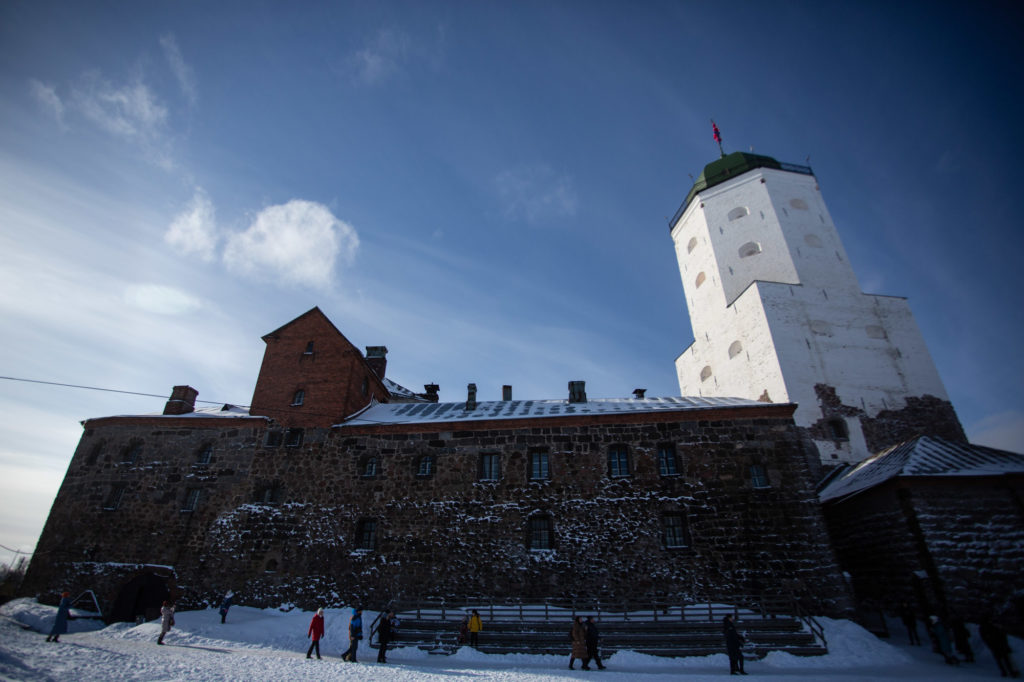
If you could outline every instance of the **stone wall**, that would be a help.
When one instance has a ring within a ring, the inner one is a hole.
[[[153,564],[174,567],[184,607],[215,602],[227,588],[236,591],[239,603],[267,606],[290,602],[306,607],[360,601],[370,605],[401,597],[636,600],[657,597],[680,599],[746,594],[757,586],[770,593],[796,593],[814,612],[840,616],[850,606],[815,497],[807,447],[782,405],[746,410],[747,418],[708,412],[649,415],[640,423],[615,423],[583,417],[508,421],[502,426],[430,425],[417,427],[306,429],[301,447],[267,447],[267,431],[278,427],[261,419],[191,419],[116,418],[89,422],[43,533],[26,585],[39,594],[58,584],[75,589],[91,588],[96,564]],[[680,514],[686,523],[687,546],[666,548],[662,538],[664,514]],[[550,521],[552,547],[541,551],[527,546],[531,517]],[[609,477],[608,454],[612,446],[627,447],[630,476]],[[677,475],[660,476],[656,451],[662,444],[676,448]],[[496,454],[501,464],[499,480],[480,480],[480,454]],[[550,471],[547,479],[531,480],[529,462],[534,452],[547,453]],[[126,486],[118,510],[104,510],[111,486]],[[763,466],[770,486],[753,487],[752,464]],[[145,443],[134,464],[120,460],[127,445]],[[181,511],[191,489],[200,490],[195,510]],[[364,546],[366,521],[377,524],[370,548]],[[433,457],[433,473],[421,475],[423,457]],[[196,461],[211,442],[214,446],[208,465]],[[365,476],[371,456],[378,462],[374,475]],[[116,597],[108,585],[105,600]]]

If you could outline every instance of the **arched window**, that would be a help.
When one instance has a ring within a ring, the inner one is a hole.
[[[812,320],[810,323],[810,329],[814,334],[824,336],[832,336],[831,326],[828,322],[821,320]]]
[[[730,345],[728,349],[728,355],[730,359],[736,356],[742,351],[743,347],[741,341],[737,340]]]
[[[761,244],[751,241],[753,242],[748,242],[739,247],[738,254],[740,258],[744,258],[758,254],[762,252]]]
[[[700,376],[701,382],[705,381],[712,376],[712,368],[709,366],[705,366],[701,371]]]
[[[378,467],[378,459],[374,456],[366,456],[361,460],[360,467],[360,474],[362,478],[376,478],[379,472]]]
[[[314,351],[314,340],[313,342],[312,340],[308,342],[304,352],[304,355],[312,355]]]
[[[137,462],[143,448],[143,444],[142,441],[134,441],[125,448],[122,454],[122,462],[133,464]]]
[[[434,475],[435,467],[435,457],[431,454],[426,454],[419,458],[417,465],[417,471],[416,476],[420,478],[428,478]]]
[[[294,393],[293,397],[292,406],[299,406],[303,405],[304,401],[304,389],[299,389]]]
[[[695,280],[695,286],[698,288],[706,281],[706,276],[704,272],[700,272],[697,276]]]
[[[687,247],[687,254],[691,253],[696,247],[698,242],[696,237],[692,237],[689,241]]]
[[[196,456],[196,463],[201,464],[208,464],[211,462],[213,450],[213,443],[208,442],[202,445],[199,449]]]
[[[727,217],[729,221],[733,221],[746,216],[749,215],[749,210],[746,206],[741,206],[730,210]]]
[[[821,239],[818,235],[814,234],[807,234],[803,237],[806,244],[814,248],[821,248],[823,244]]]
[[[808,210],[808,206],[806,202],[802,199],[798,198],[792,198],[789,203],[792,208],[800,210]]]

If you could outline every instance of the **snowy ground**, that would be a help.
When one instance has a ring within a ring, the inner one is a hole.
[[[691,682],[719,679],[729,671],[725,654],[699,658],[667,659],[620,651],[606,661],[607,671],[568,671],[566,658],[553,656],[485,655],[466,648],[451,656],[435,656],[410,647],[389,652],[387,665],[376,664],[376,651],[361,643],[358,664],[343,663],[338,656],[347,646],[345,635],[349,611],[326,611],[326,636],[322,643],[323,660],[305,659],[310,613],[233,607],[224,625],[215,610],[176,613],[176,627],[167,635],[164,646],[157,646],[158,622],[135,625],[122,623],[106,627],[94,620],[72,620],[69,631],[58,644],[44,642],[56,610],[26,598],[0,606],[0,679],[11,680],[197,680],[289,680],[316,679],[409,682],[416,680],[495,680],[506,682],[583,679],[594,676],[609,682],[656,682],[679,679],[682,674]],[[893,682],[908,680],[977,680],[999,676],[994,660],[975,635],[976,663],[951,668],[926,646],[908,647],[899,630],[890,642],[882,641],[850,622],[824,619],[830,652],[824,657],[801,658],[779,653],[746,664],[749,680],[768,679],[779,682],[820,680]],[[363,622],[370,623],[376,614],[365,612]],[[1020,640],[1011,640],[1016,652],[1022,649]]]

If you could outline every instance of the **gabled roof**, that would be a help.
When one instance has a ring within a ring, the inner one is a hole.
[[[344,335],[319,308],[318,305],[314,307],[271,332],[268,333],[261,337],[264,340],[276,336],[284,329],[295,324],[304,318],[315,315],[321,318],[341,337],[347,342],[351,344]]]
[[[336,427],[364,426],[382,424],[413,424],[480,421],[548,417],[564,417],[609,414],[707,410],[727,408],[766,408],[766,403],[740,398],[718,397],[665,397],[639,399],[633,398],[591,399],[585,402],[571,403],[564,399],[493,401],[479,402],[474,410],[466,410],[466,403],[404,403],[376,404]]]
[[[385,377],[383,380],[384,385],[392,396],[395,396],[401,399],[412,400],[420,402],[432,402],[421,396],[409,389]]]
[[[973,444],[951,442],[934,436],[920,436],[883,451],[864,460],[833,480],[819,495],[820,501],[824,502],[850,496],[874,487],[895,478],[934,476],[962,477],[991,476],[1013,473],[1024,473],[1024,455]]]

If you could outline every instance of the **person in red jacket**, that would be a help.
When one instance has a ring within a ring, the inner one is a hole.
[[[313,640],[307,652],[306,658],[311,658],[311,655],[315,648],[317,659],[321,659],[319,644],[320,639],[323,638],[325,632],[323,612],[323,608],[319,608],[313,617],[310,624],[307,636]]]

